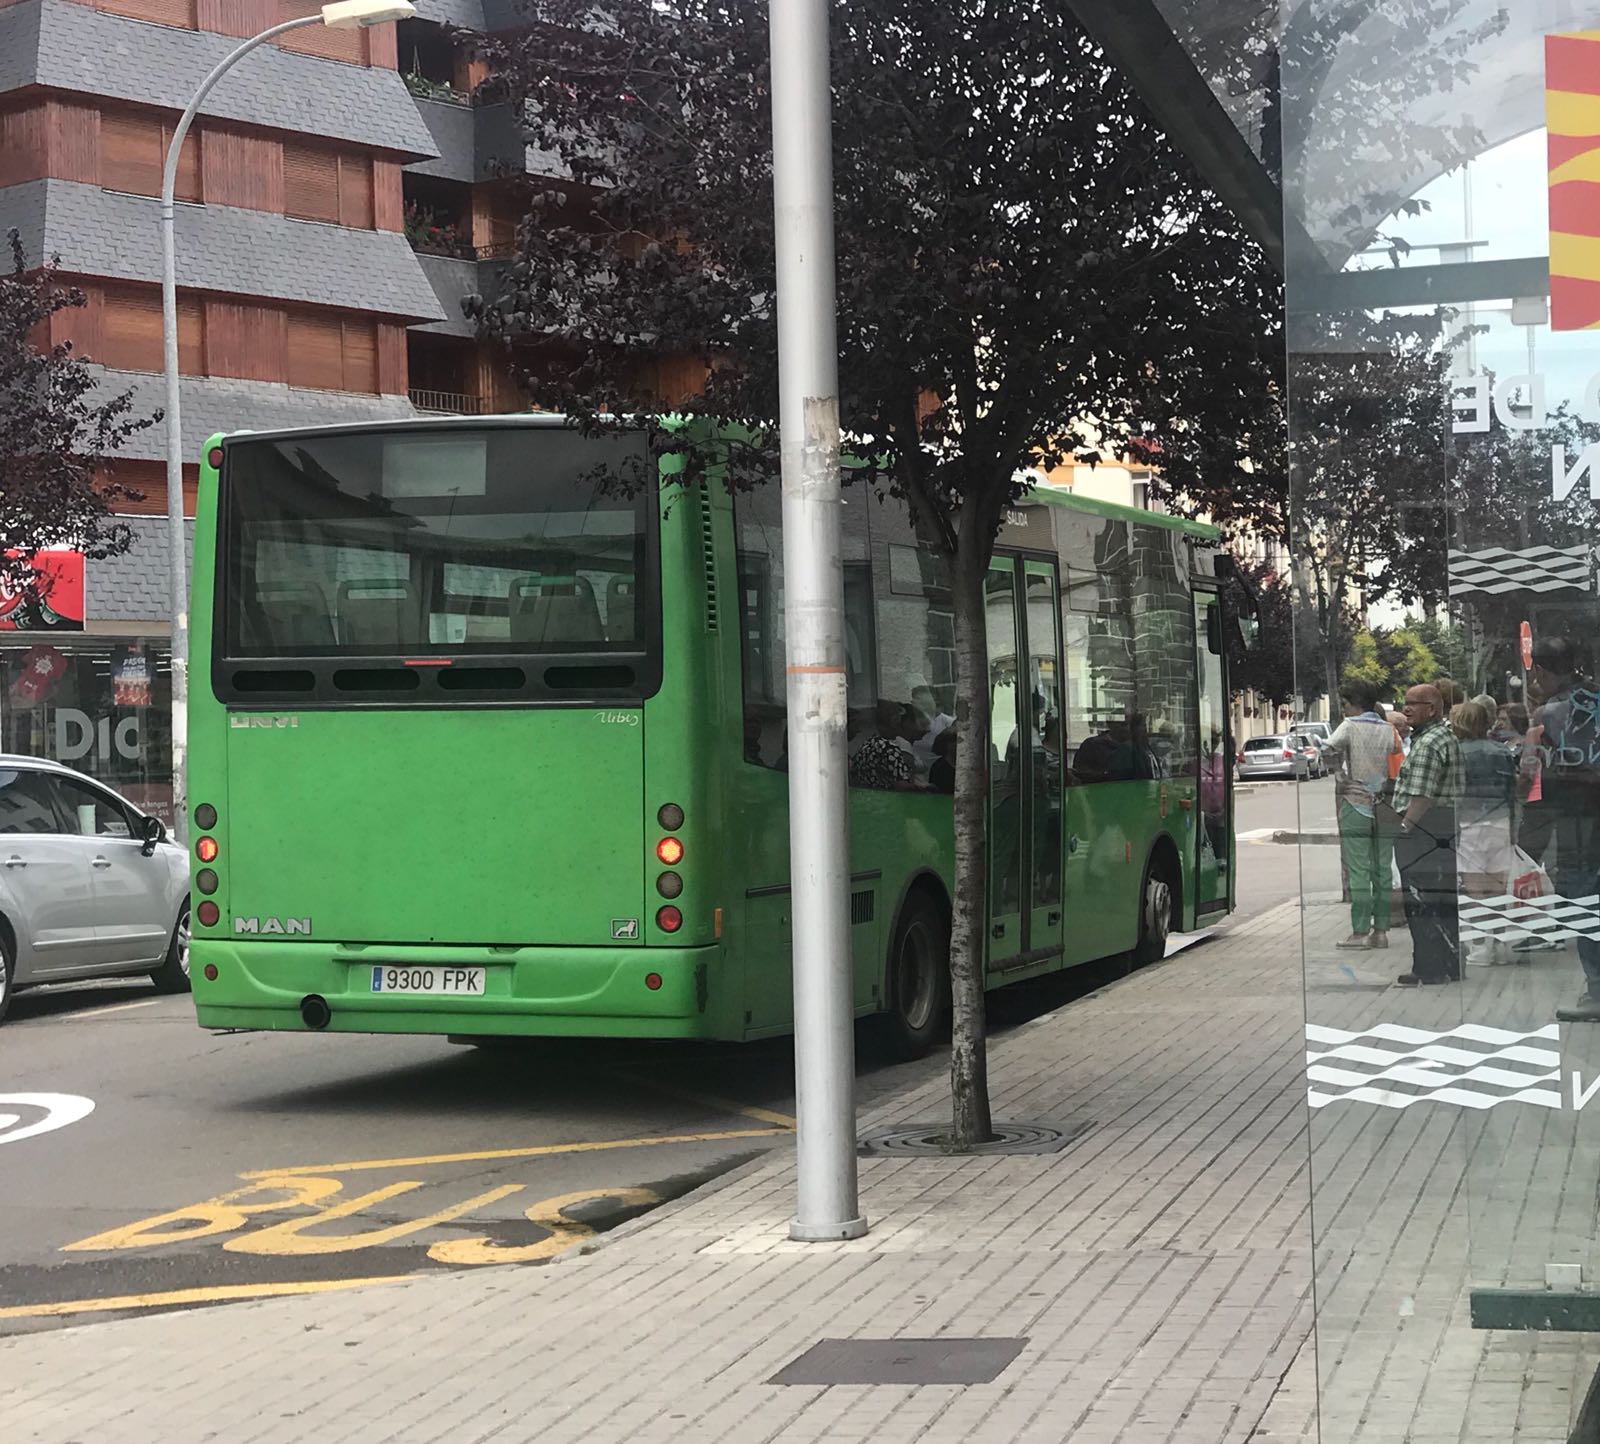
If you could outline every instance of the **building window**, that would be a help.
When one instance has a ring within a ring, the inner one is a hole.
[[[197,28],[197,11],[196,0],[95,0],[96,8],[101,11],[151,23],[192,30]]]
[[[133,194],[159,196],[165,159],[176,125],[160,116],[133,112],[107,111],[100,118],[99,153],[99,182],[104,189]],[[202,197],[199,137],[192,129],[179,155],[174,197],[181,201],[200,202]]]
[[[94,359],[113,369],[152,372],[163,370],[162,310],[160,293],[157,287],[108,285],[103,292],[100,349]],[[178,295],[179,369],[183,374],[204,375],[204,308],[198,297]]]
[[[288,322],[288,383],[296,388],[376,393],[378,389],[376,325],[373,321],[305,312],[290,312]]]
[[[369,156],[342,153],[329,148],[308,146],[286,142],[283,149],[285,212],[289,217],[366,229],[374,226],[373,166]]]
[[[333,29],[320,25],[305,27],[282,36],[276,43],[286,49],[353,64],[366,64],[368,59],[366,32],[363,28]],[[276,0],[276,5],[268,4],[268,10],[277,10],[267,23],[279,23],[291,19],[316,15],[321,11],[320,0]]]

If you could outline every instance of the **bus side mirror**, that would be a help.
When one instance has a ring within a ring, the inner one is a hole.
[[[164,824],[156,817],[146,817],[143,822],[141,833],[143,841],[142,854],[147,857],[152,856],[158,843],[166,838],[166,830]]]

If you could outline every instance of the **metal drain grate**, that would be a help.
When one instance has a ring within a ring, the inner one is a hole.
[[[994,1123],[995,1138],[965,1153],[953,1154],[944,1141],[949,1131],[948,1123],[909,1125],[876,1130],[860,1138],[857,1151],[863,1155],[934,1156],[1039,1155],[1059,1153],[1090,1131],[1094,1125],[1092,1121],[1084,1120],[1058,1125],[1031,1123]]]
[[[768,1380],[770,1384],[835,1385],[905,1385],[978,1384],[992,1382],[1016,1359],[1029,1340],[1024,1338],[822,1339]]]

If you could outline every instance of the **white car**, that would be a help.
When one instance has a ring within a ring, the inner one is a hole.
[[[0,1020],[15,992],[38,984],[97,977],[148,974],[159,990],[177,993],[188,989],[190,919],[187,853],[168,839],[164,825],[91,778],[59,764],[41,759],[0,754]]]

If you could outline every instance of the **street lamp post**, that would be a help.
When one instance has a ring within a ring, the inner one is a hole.
[[[850,957],[845,657],[840,532],[839,432],[828,21],[829,0],[769,0],[784,547],[797,1134],[797,1205],[789,1236],[802,1242],[857,1238],[868,1230],[859,1207],[855,1144],[853,1016]]]
[[[268,28],[237,46],[206,75],[177,124],[165,158],[160,199],[167,500],[169,533],[171,655],[173,812],[175,830],[181,838],[187,830],[186,799],[188,615],[182,474],[183,446],[181,427],[174,232],[176,172],[181,148],[199,107],[222,76],[254,48],[289,31],[318,24],[334,28],[363,28],[415,15],[415,7],[407,0],[335,0],[313,15],[296,18]]]

